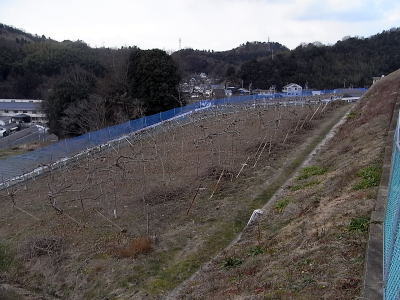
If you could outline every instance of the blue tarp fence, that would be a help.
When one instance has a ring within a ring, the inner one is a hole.
[[[179,117],[197,110],[220,106],[240,104],[248,102],[264,101],[292,97],[312,96],[312,91],[303,91],[301,94],[293,95],[282,93],[278,93],[267,95],[252,95],[238,96],[220,99],[208,100],[200,101],[189,105],[168,110],[163,112],[133,120],[128,121],[124,123],[108,127],[95,131],[87,133],[77,137],[62,140],[58,142],[40,149],[20,155],[0,160],[0,184],[23,174],[30,172],[34,169],[42,165],[46,165],[64,158],[69,157],[91,148],[105,144],[110,141],[171,119]],[[340,93],[339,90],[322,90],[317,93],[323,95]],[[362,93],[367,90],[362,88],[353,89],[351,90]]]

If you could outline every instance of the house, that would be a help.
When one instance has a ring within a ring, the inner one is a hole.
[[[276,86],[275,85],[271,85],[269,89],[268,90],[268,94],[275,94],[276,92]]]
[[[216,99],[224,98],[228,95],[226,95],[226,90],[223,88],[217,88],[212,90],[212,97]]]
[[[299,85],[294,83],[290,83],[290,84],[284,86],[282,90],[282,92],[288,95],[301,95],[302,93],[302,87]]]
[[[0,116],[0,126],[4,126],[9,124],[12,123],[12,118],[10,117],[4,116]]]
[[[375,83],[383,78],[384,78],[385,75],[383,75],[379,77],[373,77],[373,84],[375,84]]]
[[[0,117],[14,117],[21,114],[28,115],[33,123],[43,123],[47,121],[46,115],[42,106],[42,100],[18,99],[0,99]]]
[[[19,114],[12,117],[11,116],[12,122],[13,122],[17,124],[30,123],[32,122],[32,117],[26,114]]]
[[[239,88],[238,91],[240,95],[243,95],[250,94],[250,90],[243,88]]]

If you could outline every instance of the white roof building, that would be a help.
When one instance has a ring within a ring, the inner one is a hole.
[[[42,106],[42,100],[20,99],[0,99],[0,117],[13,117],[21,114],[25,114],[31,117],[33,123],[40,122],[46,122],[47,120],[46,115]]]
[[[282,92],[287,94],[288,95],[301,95],[302,91],[302,87],[299,85],[294,83],[290,83],[290,84],[284,86],[282,90]]]

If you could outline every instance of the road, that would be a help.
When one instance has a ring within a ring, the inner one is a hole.
[[[6,137],[0,138],[0,149],[6,149],[14,147],[19,145],[32,143],[37,142],[43,142],[56,139],[53,135],[49,135],[44,129],[43,127],[34,125],[30,127],[14,133]]]

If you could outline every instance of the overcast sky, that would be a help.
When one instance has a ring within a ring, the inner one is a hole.
[[[199,49],[228,50],[247,41],[266,41],[268,37],[293,49],[301,43],[318,41],[330,45],[345,36],[369,36],[391,28],[400,26],[400,0],[394,0],[182,0],[0,0],[0,22],[17,27],[30,33],[47,36],[57,40],[82,40],[93,46],[119,47],[136,45],[143,49],[152,48],[159,48],[167,50],[178,50],[180,37],[182,41],[182,47],[189,47]]]

